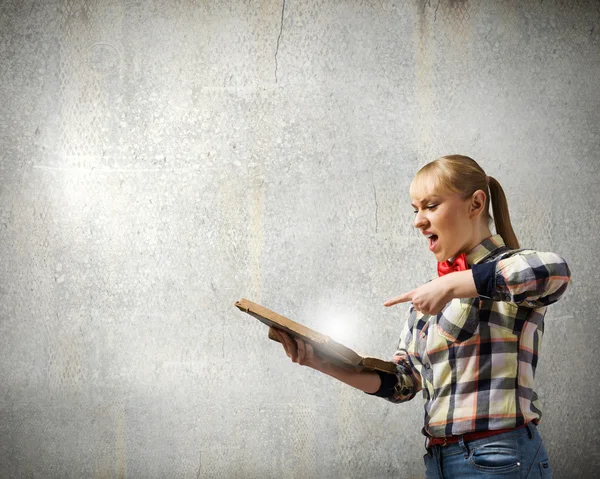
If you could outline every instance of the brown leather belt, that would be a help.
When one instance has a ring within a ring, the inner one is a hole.
[[[437,445],[445,446],[449,444],[457,443],[462,436],[464,442],[466,442],[484,438],[526,427],[526,424],[513,428],[508,428],[504,429],[483,431],[468,433],[463,435],[459,435],[446,437],[428,437],[427,440],[426,447]]]

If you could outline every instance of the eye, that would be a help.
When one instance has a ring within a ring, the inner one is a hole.
[[[428,205],[427,208],[427,209],[432,210],[434,209],[439,205],[435,204],[430,204],[432,205]]]

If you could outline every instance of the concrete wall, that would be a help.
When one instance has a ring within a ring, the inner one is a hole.
[[[413,228],[407,187],[419,166],[443,154],[469,154],[504,185],[515,229],[523,246],[559,252],[569,261],[575,279],[565,299],[549,309],[537,382],[545,413],[541,429],[557,477],[592,477],[598,466],[598,343],[597,247],[600,201],[600,1],[357,1],[213,2],[206,0],[3,0],[0,7],[0,477],[141,477],[406,478],[423,476],[422,398],[397,406],[363,394],[289,362],[278,345],[266,340],[266,328],[234,308],[233,302],[243,296],[335,336],[359,351],[388,358],[394,350],[408,307],[383,308],[383,301],[433,277],[435,261]]]

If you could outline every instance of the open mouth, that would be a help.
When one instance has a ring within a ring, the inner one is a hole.
[[[429,243],[429,247],[430,251],[434,251],[436,247],[438,244],[439,239],[437,235],[430,235],[428,239]]]

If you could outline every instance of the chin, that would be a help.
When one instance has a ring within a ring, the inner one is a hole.
[[[442,262],[448,259],[449,258],[444,258],[443,259],[442,254],[438,253],[434,253],[435,259],[436,257],[437,262]]]

